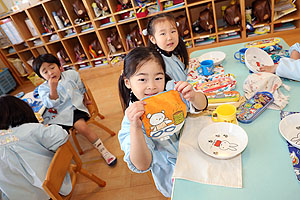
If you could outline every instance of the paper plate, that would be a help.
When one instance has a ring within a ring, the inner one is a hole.
[[[236,156],[242,152],[246,147],[248,142],[248,138],[247,134],[244,129],[237,125],[230,123],[222,122],[218,122],[209,125],[204,128],[200,133],[198,137],[198,144],[201,150],[205,153],[215,158],[222,159],[228,159]]]
[[[300,113],[295,113],[297,114],[293,114],[289,115],[282,119],[279,125],[279,129],[282,136],[292,145],[300,149]]]
[[[259,48],[255,47],[250,47],[252,48],[248,48],[245,53],[245,63],[246,65],[252,72],[257,73],[258,71],[258,67],[263,65],[268,66],[274,65],[274,63],[271,57],[263,50]]]
[[[221,64],[224,59],[225,59],[226,55],[224,52],[218,51],[213,51],[206,53],[202,55],[199,57],[198,58],[199,62],[201,62],[205,60],[213,60],[213,64],[216,65],[217,65]]]

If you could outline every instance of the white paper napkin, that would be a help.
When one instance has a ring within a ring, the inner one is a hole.
[[[242,188],[242,169],[241,154],[233,158],[225,160],[216,159],[207,155],[199,148],[198,143],[198,136],[201,130],[206,126],[212,123],[211,117],[205,116],[201,116],[199,117],[188,117],[186,120],[179,144],[179,150],[173,176],[175,178],[179,178],[206,184],[238,188]]]

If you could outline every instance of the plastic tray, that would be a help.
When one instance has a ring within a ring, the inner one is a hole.
[[[257,92],[254,96],[249,99],[243,104],[238,108],[237,113],[237,119],[239,122],[246,123],[250,123],[256,119],[274,100],[273,96],[271,93],[267,92]]]
[[[0,95],[5,94],[6,94],[12,90],[16,87],[16,83],[14,79],[7,68],[3,68],[5,69],[0,69]]]

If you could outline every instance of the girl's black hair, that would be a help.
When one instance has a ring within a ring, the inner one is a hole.
[[[155,33],[154,26],[155,22],[159,19],[161,20],[165,18],[165,19],[169,21],[174,22],[176,27],[176,21],[173,15],[172,15],[168,13],[160,13],[150,18],[147,25],[147,34],[153,36],[154,36],[154,31]],[[178,56],[181,59],[185,66],[185,70],[188,67],[189,63],[189,58],[186,46],[184,42],[178,33],[179,41],[179,42],[177,46],[174,50],[173,53]],[[149,40],[148,45],[149,47],[157,49],[159,47],[150,41]]]
[[[16,97],[9,95],[3,95],[1,96],[0,97],[0,108],[1,112],[0,117],[0,129],[7,129],[11,127],[11,128],[22,125],[22,124],[27,123],[38,123],[38,121],[32,109],[27,103],[20,99]]]
[[[128,107],[131,100],[134,101],[138,100],[135,96],[131,91],[131,90],[127,88],[125,84],[124,79],[130,79],[131,76],[135,74],[138,69],[145,63],[151,60],[153,60],[162,67],[165,74],[165,83],[172,79],[165,73],[165,64],[163,59],[159,52],[155,50],[148,47],[137,47],[128,53],[126,57],[124,59],[124,65],[122,73],[120,76],[119,81],[119,95],[123,110],[124,112],[127,107]]]
[[[49,63],[53,63],[57,64],[58,67],[62,66],[61,65],[58,58],[57,59],[54,55],[50,54],[43,54],[41,55],[40,55],[36,58],[34,59],[33,64],[33,69],[36,74],[40,77],[43,78],[40,73],[40,69],[43,63],[45,62]]]

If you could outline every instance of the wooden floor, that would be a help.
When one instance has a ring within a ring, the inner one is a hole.
[[[124,154],[120,148],[117,136],[112,137],[101,129],[98,128],[93,125],[89,126],[94,129],[103,141],[105,145],[118,159],[118,163],[113,167],[107,166],[99,154],[86,139],[79,135],[78,137],[80,144],[84,150],[84,154],[81,157],[86,169],[103,179],[107,182],[107,186],[103,188],[99,188],[96,184],[81,176],[80,175],[72,198],[74,200],[90,199],[113,200],[164,200],[166,199],[157,191],[148,174],[137,174],[130,171],[123,159]],[[86,71],[81,71],[81,76],[87,83],[92,92],[101,112],[105,117],[105,119],[100,121],[105,124],[117,133],[120,129],[121,121],[123,117],[119,100],[117,86],[117,82],[121,72],[121,65],[120,65],[104,69],[100,68],[96,68]],[[298,41],[297,39],[298,35],[294,34],[292,35],[287,34],[280,36],[290,45],[291,45]],[[16,94],[20,91],[28,92],[34,89],[30,84],[22,87],[18,87],[12,94]]]

